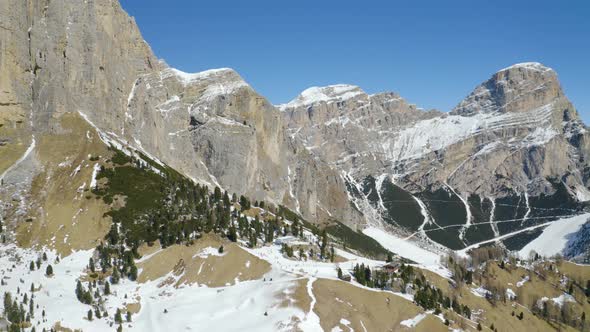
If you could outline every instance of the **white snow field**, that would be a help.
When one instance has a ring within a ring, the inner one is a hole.
[[[534,240],[529,243],[519,251],[519,256],[526,259],[531,251],[535,251],[540,255],[549,257],[562,252],[566,245],[570,236],[577,232],[583,224],[587,222],[590,217],[589,213],[558,220],[551,223],[544,229],[542,234]]]
[[[412,328],[419,324],[425,317],[426,319],[427,314],[424,313],[420,313],[422,314],[419,314],[413,318],[402,321],[400,324],[409,328]]]
[[[109,317],[87,321],[86,314],[91,307],[83,304],[76,299],[75,290],[77,280],[85,276],[84,272],[93,251],[77,251],[57,262],[55,253],[50,250],[38,251],[19,248],[14,245],[0,245],[0,276],[6,284],[0,290],[9,292],[20,299],[24,293],[30,294],[31,282],[37,290],[33,293],[35,304],[39,306],[32,321],[37,330],[50,329],[57,321],[64,327],[86,331],[115,330],[114,317],[117,308],[123,308],[128,304],[141,303],[141,310],[132,317],[132,322],[123,324],[124,331],[290,331],[297,325],[304,331],[322,331],[317,314],[312,311],[316,301],[312,291],[317,278],[337,279],[336,267],[341,267],[346,274],[356,263],[376,267],[385,263],[368,259],[336,249],[337,254],[347,258],[348,262],[336,263],[310,261],[306,262],[288,259],[281,254],[281,245],[274,244],[253,249],[242,248],[248,252],[271,263],[271,269],[262,280],[240,281],[231,286],[212,288],[200,285],[185,285],[175,288],[172,283],[161,283],[168,278],[180,278],[171,272],[161,278],[142,284],[122,279],[119,284],[111,286],[111,295],[106,298],[105,306]],[[307,280],[306,286],[312,305],[304,310],[294,305],[284,306],[285,300],[294,303],[292,296],[299,280]],[[29,270],[29,263],[38,259],[43,251],[47,253],[48,259],[40,268],[33,271]],[[205,248],[199,255],[220,255],[215,248]],[[54,273],[50,278],[44,275],[48,264],[52,265]],[[393,293],[406,300],[413,301],[412,295]],[[366,290],[379,291],[358,285]],[[45,320],[41,314],[44,309],[46,313]]]
[[[109,319],[95,319],[91,322],[86,319],[86,314],[90,307],[79,302],[75,295],[75,290],[77,279],[84,276],[82,272],[87,265],[93,251],[78,251],[56,263],[54,253],[46,250],[49,259],[38,270],[29,271],[29,263],[39,257],[39,252],[18,248],[11,246],[0,246],[0,275],[6,283],[2,291],[10,291],[14,297],[20,298],[24,293],[30,293],[31,282],[40,290],[34,292],[34,303],[39,306],[32,321],[37,330],[48,329],[56,322],[61,322],[61,326],[86,331],[98,331],[113,330],[117,327],[110,326],[117,308],[124,308],[126,304],[141,302],[141,311],[132,317],[132,322],[123,324],[124,331],[245,331],[271,331],[292,330],[293,317],[304,320],[306,313],[294,306],[280,306],[282,293],[288,297],[299,278],[285,273],[275,268],[265,276],[267,281],[260,280],[239,282],[235,286],[211,288],[196,285],[177,288],[169,285],[159,287],[162,280],[173,274],[144,284],[123,280],[120,284],[111,286],[112,295],[106,301],[106,309],[109,314]],[[47,264],[51,264],[54,271],[54,277],[44,276]],[[314,331],[314,325],[309,322],[307,331]],[[41,319],[43,309],[46,313],[46,320]],[[19,288],[21,295],[16,295]]]
[[[438,254],[420,247],[418,243],[403,239],[376,227],[369,227],[363,230],[364,234],[374,239],[382,245],[386,249],[404,258],[414,261],[421,267],[436,273],[443,277],[447,278],[451,275],[447,269],[440,265],[441,256]]]

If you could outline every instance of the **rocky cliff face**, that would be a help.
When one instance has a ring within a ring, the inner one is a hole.
[[[0,171],[5,172],[23,155],[27,146],[33,148],[22,163],[31,165],[27,175],[12,176],[12,168],[5,180],[3,206],[17,190],[11,183],[20,187],[18,195],[22,197],[42,168],[36,161],[35,137],[62,134],[61,117],[67,113],[79,113],[112,141],[131,146],[174,167],[197,181],[262,200],[284,205],[301,213],[306,219],[317,221],[337,218],[353,224],[360,221],[360,214],[349,204],[343,179],[333,170],[310,154],[286,134],[280,112],[264,98],[256,93],[237,73],[229,69],[212,70],[195,74],[182,73],[157,60],[143,39],[134,21],[122,9],[117,1],[98,0],[81,2],[7,1],[0,5],[2,43],[0,56],[1,76],[2,140],[5,154],[14,147],[10,160],[0,166]]]
[[[217,69],[194,74],[189,74],[167,67],[160,71],[138,77],[129,95],[124,125],[120,133],[129,143],[153,155],[198,181],[221,187],[230,191],[287,206],[311,220],[326,220],[333,217],[353,223],[361,219],[348,202],[344,182],[336,172],[320,160],[316,159],[286,133],[280,112],[264,98],[255,92],[236,72],[230,69]]]
[[[368,223],[390,222],[398,231],[458,248],[514,232],[561,215],[574,213],[589,198],[587,160],[590,149],[585,128],[561,89],[555,71],[536,63],[519,64],[500,71],[480,86],[450,113],[420,110],[394,93],[367,95],[358,86],[342,85],[308,89],[288,104],[274,107],[231,69],[218,69],[188,75],[156,59],[134,22],[115,1],[8,1],[0,3],[0,171],[2,216],[27,216],[32,184],[53,165],[39,158],[46,148],[38,142],[56,135],[63,136],[73,131],[63,126],[65,115],[80,114],[108,140],[133,147],[199,181],[260,200],[289,207],[315,223],[337,219],[353,227]],[[70,143],[78,146],[90,138],[83,135]],[[7,213],[18,208],[19,214]]]
[[[574,212],[578,203],[588,200],[587,166],[588,142],[586,130],[575,110],[562,91],[555,71],[537,63],[524,63],[501,70],[477,88],[449,114],[419,110],[394,94],[367,95],[356,87],[336,86],[306,90],[289,104],[280,105],[291,132],[314,154],[345,174],[352,185],[353,200],[369,219],[384,220],[406,230],[412,235],[430,239],[457,248],[534,225],[540,220],[544,221]]]
[[[71,1],[65,2],[8,0],[0,3],[0,140],[2,144],[0,148],[0,217],[10,216],[14,219],[29,219],[28,215],[39,198],[31,195],[33,183],[51,168],[56,169],[57,165],[43,162],[44,157],[51,152],[42,143],[52,138],[68,136],[72,130],[63,126],[62,116],[79,111],[92,112],[96,122],[106,129],[119,126],[128,89],[137,75],[154,70],[157,63],[148,46],[143,40],[133,20],[123,12],[117,1]],[[82,136],[68,142],[73,150],[84,145],[89,139]],[[48,188],[35,188],[43,195],[49,192]]]

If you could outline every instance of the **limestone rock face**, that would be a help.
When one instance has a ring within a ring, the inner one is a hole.
[[[525,112],[548,104],[557,99],[564,97],[555,71],[537,62],[517,64],[499,71],[488,80],[479,86],[451,112],[451,114],[466,115],[482,112]]]
[[[236,72],[230,69],[217,69],[193,74],[189,74],[167,67],[160,71],[140,76],[134,84],[129,96],[124,125],[119,136],[126,138],[130,144],[153,155],[197,181],[249,196],[258,200],[267,200],[276,204],[282,204],[297,211],[310,220],[345,219],[350,223],[360,221],[360,214],[349,205],[344,183],[336,171],[328,167],[321,161],[313,158],[302,146],[287,135],[280,112],[264,98],[256,93]]]
[[[348,201],[344,183],[337,173],[312,156],[286,134],[281,113],[264,98],[259,95],[235,72],[229,69],[212,70],[195,74],[187,74],[171,68],[156,58],[142,37],[134,21],[122,9],[118,1],[103,0],[89,1],[23,1],[11,0],[0,3],[0,70],[0,93],[1,124],[15,128],[10,132],[0,132],[2,143],[22,147],[0,173],[12,165],[37,136],[62,133],[60,118],[67,113],[80,113],[105,135],[136,148],[152,157],[170,165],[198,181],[257,199],[288,206],[312,221],[339,218],[352,223],[360,221],[360,214],[354,210]],[[32,152],[24,162],[33,165],[37,150]],[[28,183],[41,171],[31,167]],[[23,182],[25,177],[8,176],[16,182]],[[16,194],[5,186],[6,198]]]
[[[345,175],[353,201],[369,223],[385,221],[416,236],[432,240],[457,249],[484,240],[518,230],[525,225],[533,225],[540,220],[549,220],[575,212],[581,203],[590,199],[588,187],[588,134],[575,109],[564,94],[554,71],[538,63],[523,63],[501,70],[479,86],[450,113],[420,110],[392,93],[368,95],[356,87],[342,85],[308,89],[288,104],[279,105],[291,134],[314,155]]]
[[[398,182],[414,191],[447,182],[461,192],[485,195],[501,196],[506,188],[522,192],[530,190],[535,194],[547,193],[551,188],[544,179],[548,177],[560,177],[584,166],[576,155],[586,156],[585,130],[574,108],[563,94],[554,71],[537,63],[527,63],[513,66],[500,71],[476,89],[449,114],[420,110],[391,93],[368,96],[359,89],[349,89],[355,93],[313,99],[305,96],[314,95],[307,90],[291,102],[280,106],[292,134],[300,139],[308,149],[330,164],[361,179],[368,175],[388,174],[396,178]],[[578,185],[584,185],[583,177],[577,177],[575,181]],[[314,88],[318,91],[334,91],[329,88]]]
[[[148,46],[143,40],[134,22],[121,8],[117,1],[60,1],[38,0],[9,0],[0,2],[0,141],[4,142],[0,150],[0,218],[7,216],[25,217],[35,197],[29,197],[31,184],[45,169],[39,157],[42,139],[48,135],[60,135],[69,133],[69,129],[62,127],[61,117],[66,113],[82,111],[92,114],[94,120],[106,129],[116,127],[124,109],[127,92],[136,76],[153,69],[153,64],[157,64]],[[81,145],[85,138],[81,136],[79,140],[72,141],[71,145]]]
[[[312,222],[339,220],[352,227],[386,221],[405,231],[442,243],[448,228],[428,229],[444,223],[456,231],[457,221],[466,224],[451,235],[459,238],[451,246],[460,247],[514,230],[497,225],[487,230],[470,226],[479,221],[494,222],[509,215],[518,216],[524,225],[533,216],[548,217],[544,211],[555,210],[552,216],[579,208],[579,203],[590,199],[588,187],[590,147],[587,130],[561,89],[556,72],[538,63],[518,64],[499,71],[479,86],[450,113],[419,109],[394,93],[367,94],[359,87],[344,84],[308,89],[288,104],[273,106],[232,69],[216,69],[190,75],[172,68],[155,57],[132,18],[125,13],[117,1],[105,0],[84,1],[8,0],[0,4],[0,178],[0,204],[2,215],[13,205],[26,215],[27,190],[48,163],[39,162],[40,138],[69,132],[62,126],[64,114],[79,113],[104,136],[130,146],[200,182],[293,209]],[[495,206],[504,199],[516,207],[509,213]],[[434,202],[452,202],[453,208]],[[83,144],[85,136],[70,144]]]
[[[421,120],[433,118],[442,115],[437,111],[423,111],[408,103],[395,93],[384,93],[369,96],[358,87],[345,85],[336,85],[322,88],[311,88],[305,91],[290,103],[277,106],[283,111],[283,115],[291,135],[303,143],[307,149],[334,167],[347,173],[353,171],[362,177],[371,174],[375,174],[392,166],[392,159],[386,156],[389,152],[388,141],[394,139],[400,129],[411,126]]]
[[[132,83],[139,74],[151,71],[158,64],[149,47],[143,40],[135,22],[121,8],[117,1],[69,1],[65,2],[47,1],[28,1],[8,0],[1,3],[2,33],[2,85],[3,97],[20,105],[24,113],[30,114],[34,131],[52,130],[60,113],[82,110],[97,115],[95,119],[98,124],[115,128],[125,107],[125,100]]]

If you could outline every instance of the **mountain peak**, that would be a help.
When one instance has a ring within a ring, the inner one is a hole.
[[[230,68],[222,68],[206,70],[201,72],[191,73],[187,73],[177,69],[173,68],[169,68],[164,71],[164,78],[173,77],[177,78],[181,82],[185,85],[188,85],[194,83],[206,81],[224,81],[243,82],[245,85],[245,82],[238,73],[234,70]]]
[[[537,62],[527,62],[513,65],[497,72],[489,79],[481,84],[450,113],[464,115],[470,115],[478,113],[507,112],[522,112],[541,107],[547,105],[564,96],[555,71]]]
[[[518,63],[502,69],[497,73],[512,70],[529,70],[543,72],[553,71],[554,70],[538,62],[525,62],[521,63]]]
[[[279,109],[293,108],[303,106],[308,106],[320,102],[331,102],[347,100],[360,95],[367,95],[360,87],[346,84],[336,84],[320,87],[311,87],[305,90],[298,96],[287,104],[278,105]]]

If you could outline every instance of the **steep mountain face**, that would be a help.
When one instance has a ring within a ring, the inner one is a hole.
[[[590,264],[590,223],[588,220],[578,231],[568,236],[568,241],[563,251],[563,254],[566,259],[582,264]]]
[[[64,166],[88,157],[82,153],[100,153],[100,149],[87,149],[94,141],[78,120],[63,116],[82,110],[94,113],[96,122],[105,128],[116,127],[124,109],[127,90],[137,75],[153,70],[157,62],[141,36],[133,20],[126,15],[116,1],[71,1],[67,2],[10,0],[0,3],[0,139],[2,143],[0,147],[0,218],[13,222],[31,220],[36,215],[48,218],[72,218],[62,209],[60,217],[50,215],[42,202],[57,191],[72,196],[76,194],[75,189],[68,191],[55,185],[62,180],[67,183],[68,177],[59,178]],[[58,209],[59,203],[54,201],[52,209]]]
[[[555,71],[536,63],[519,64],[499,71],[480,86],[450,113],[421,110],[394,93],[367,94],[350,84],[308,89],[290,103],[274,107],[231,69],[217,69],[194,74],[183,73],[158,60],[143,39],[136,25],[116,1],[58,2],[9,0],[0,5],[1,26],[0,79],[0,169],[2,218],[16,222],[30,219],[31,212],[42,217],[47,206],[35,203],[50,193],[51,174],[57,174],[54,155],[47,152],[56,138],[80,136],[67,142],[75,147],[62,163],[79,162],[92,136],[82,128],[94,126],[102,139],[131,147],[182,172],[194,180],[271,203],[286,206],[315,223],[338,220],[353,228],[383,223],[395,226],[397,232],[458,249],[503,235],[507,246],[517,248],[540,231],[545,222],[578,212],[589,197],[587,160],[589,149],[586,129],[561,89]],[[69,116],[80,114],[88,123],[81,125]]]
[[[345,174],[353,200],[367,217],[393,224],[413,235],[430,239],[456,249],[549,221],[558,217],[575,213],[588,198],[586,161],[589,152],[587,133],[574,108],[563,94],[554,71],[537,63],[523,63],[501,70],[477,88],[449,114],[418,110],[393,94],[366,95],[359,88],[341,85],[307,90],[291,102],[280,106],[292,134],[314,154]],[[514,243],[504,243],[517,247],[532,235],[510,237]]]
[[[323,162],[315,159],[297,142],[293,140],[285,132],[281,115],[267,100],[255,92],[237,73],[230,69],[217,69],[194,74],[187,74],[171,68],[164,68],[163,70],[138,77],[129,95],[124,125],[120,135],[136,146],[146,151],[198,181],[221,187],[230,191],[287,206],[311,220],[321,220],[333,217],[353,223],[360,221],[360,215],[349,205],[343,180]],[[324,174],[320,178],[315,174]]]
[[[0,104],[0,139],[3,156],[0,170],[3,179],[2,196],[3,216],[13,215],[18,204],[23,220],[31,206],[23,203],[37,177],[45,170],[39,159],[39,139],[68,133],[62,125],[63,114],[79,114],[101,132],[101,137],[135,148],[175,168],[198,181],[279,205],[284,205],[300,213],[309,220],[318,221],[336,218],[352,224],[361,222],[361,215],[350,205],[342,178],[324,163],[313,156],[285,133],[281,114],[264,98],[259,95],[234,71],[227,69],[213,70],[195,74],[187,74],[171,68],[156,58],[141,36],[135,23],[122,9],[117,1],[100,0],[83,2],[19,1],[2,2],[0,12],[2,41],[0,59],[2,74]],[[83,136],[70,143],[79,146],[89,139]]]

